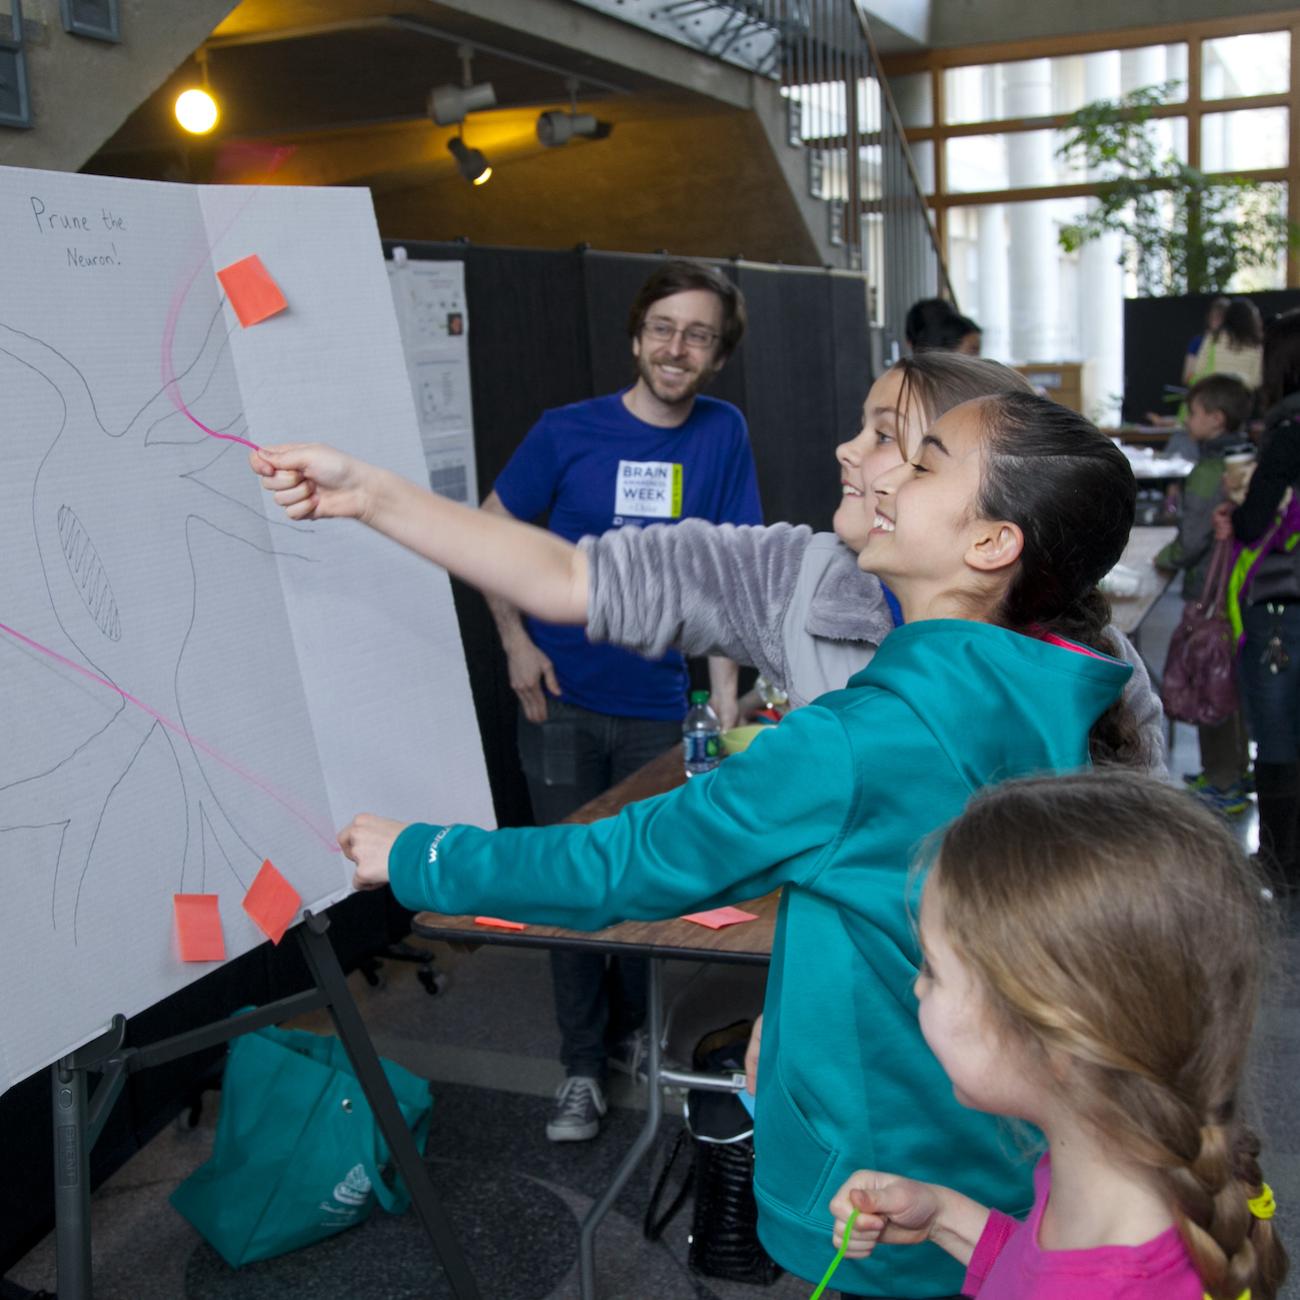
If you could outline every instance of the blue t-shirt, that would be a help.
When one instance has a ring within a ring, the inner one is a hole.
[[[619,392],[546,412],[530,431],[496,481],[494,489],[508,512],[528,522],[549,511],[549,530],[572,542],[616,527],[678,522],[688,516],[717,523],[758,524],[762,522],[754,463],[743,416],[729,402],[698,396],[688,419],[675,429],[644,423],[627,410]],[[550,624],[528,618],[529,633],[554,664],[564,701],[606,715],[679,720],[686,711],[687,674],[682,656],[676,650],[653,662],[616,646],[589,643],[584,628]]]

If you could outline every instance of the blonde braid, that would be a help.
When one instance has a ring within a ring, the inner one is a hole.
[[[1106,1066],[1089,1065],[1094,1105],[1088,1108],[1090,1120],[1108,1135],[1116,1151],[1137,1166],[1146,1169],[1165,1194],[1181,1236],[1210,1300],[1238,1300],[1248,1289],[1252,1300],[1274,1300],[1285,1273],[1286,1257],[1269,1221],[1255,1218],[1247,1202],[1260,1194],[1264,1182],[1258,1165],[1259,1139],[1233,1117],[1231,1104],[1216,1109],[1220,1118],[1198,1123],[1195,1106],[1140,1068],[1112,1062]]]

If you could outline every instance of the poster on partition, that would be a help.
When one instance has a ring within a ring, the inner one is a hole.
[[[431,489],[460,503],[478,504],[470,378],[469,345],[470,318],[466,304],[464,262],[408,259],[403,249],[397,248],[388,266],[391,288],[418,420]]]

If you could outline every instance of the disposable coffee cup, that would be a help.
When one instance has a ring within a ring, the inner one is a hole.
[[[1244,500],[1249,484],[1257,463],[1257,454],[1253,446],[1228,452],[1224,457],[1223,485],[1225,493],[1230,500],[1238,504]]]

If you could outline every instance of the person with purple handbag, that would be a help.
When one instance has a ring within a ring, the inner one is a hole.
[[[1240,639],[1239,672],[1248,722],[1256,747],[1256,784],[1259,809],[1261,857],[1290,889],[1300,883],[1297,854],[1300,813],[1300,508],[1293,491],[1300,482],[1300,311],[1290,311],[1274,319],[1265,331],[1263,398],[1268,404],[1259,462],[1241,506],[1219,506],[1215,518],[1216,538],[1233,537],[1241,547],[1229,584],[1229,613]]]
[[[1199,380],[1188,393],[1186,429],[1196,446],[1197,464],[1184,484],[1182,512],[1177,536],[1154,558],[1157,569],[1183,570],[1184,616],[1171,642],[1161,689],[1167,717],[1197,726],[1201,771],[1183,775],[1192,792],[1215,812],[1235,817],[1249,808],[1248,741],[1236,684],[1235,643],[1226,620],[1225,601],[1228,574],[1233,562],[1231,541],[1215,542],[1212,513],[1225,498],[1225,457],[1242,446],[1254,399],[1252,391],[1234,375],[1214,374]]]

